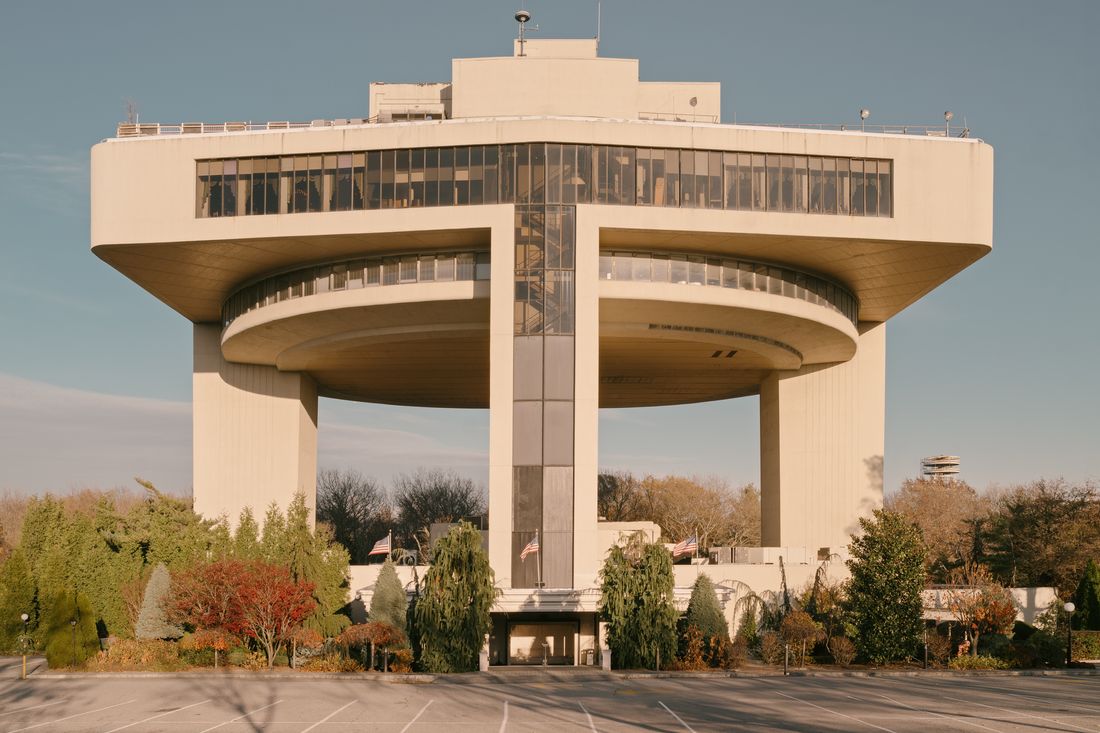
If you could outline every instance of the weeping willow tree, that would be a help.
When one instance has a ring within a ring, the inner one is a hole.
[[[425,576],[415,607],[415,618],[421,652],[421,666],[428,672],[459,672],[477,669],[479,652],[491,627],[490,610],[499,593],[494,584],[494,575],[482,546],[480,533],[470,523],[462,522],[439,541],[434,550],[433,564]]]
[[[671,555],[663,546],[647,543],[639,533],[632,538],[625,547],[617,546],[612,548],[601,572],[600,614],[608,624],[608,643],[611,649],[613,662],[617,668],[650,668],[658,666],[659,659],[670,661],[675,658],[677,613],[673,600],[674,580]]]

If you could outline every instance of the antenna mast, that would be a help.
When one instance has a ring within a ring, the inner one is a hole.
[[[597,54],[598,56],[599,44],[601,37],[602,15],[602,4],[601,0],[597,0],[597,23],[596,44]]]
[[[515,13],[514,17],[519,24],[519,57],[525,57],[525,31],[526,23],[531,19],[531,14],[527,11],[521,9]]]

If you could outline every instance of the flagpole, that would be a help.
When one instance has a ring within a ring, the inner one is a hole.
[[[538,544],[536,561],[537,575],[537,584],[538,588],[542,589],[541,572],[541,543]],[[538,542],[538,531],[536,528],[536,534],[535,538]]]
[[[393,549],[392,534],[392,528],[388,532],[388,542],[389,550],[387,554],[387,558],[392,559],[393,552],[394,548]]]

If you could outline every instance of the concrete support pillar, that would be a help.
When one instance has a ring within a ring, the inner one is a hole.
[[[812,553],[826,546],[834,551],[847,546],[860,518],[867,516],[882,503],[885,401],[885,323],[861,323],[857,354],[848,362],[831,365],[815,365],[791,372],[775,372],[762,383],[760,398],[762,518],[762,545],[776,547],[805,547]]]
[[[193,410],[193,490],[195,511],[211,520],[225,514],[234,527],[243,508],[250,507],[260,522],[272,501],[284,509],[300,491],[311,508],[315,506],[317,459],[317,390],[308,374],[279,372],[275,367],[232,363],[222,359],[220,324],[195,324],[194,329]]]
[[[597,504],[599,399],[599,233],[592,206],[578,205],[576,217],[576,324],[574,463],[574,588],[589,588],[598,586],[598,574],[604,559],[598,552]]]

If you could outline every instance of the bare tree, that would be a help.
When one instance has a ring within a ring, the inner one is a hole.
[[[368,560],[368,554],[374,542],[384,536],[393,527],[393,512],[385,490],[372,480],[353,470],[342,471],[325,470],[318,475],[317,498],[317,521],[329,524],[332,528],[335,540],[348,550],[353,564],[365,564]]]
[[[599,474],[597,480],[597,498],[598,516],[607,521],[637,521],[643,498],[638,480],[629,471],[604,471]]]
[[[398,527],[401,538],[410,543],[425,535],[433,522],[456,522],[465,517],[479,516],[486,511],[484,489],[475,485],[471,479],[465,478],[452,471],[418,469],[414,474],[402,474],[396,477],[393,484],[394,505],[398,515]]]
[[[964,482],[917,479],[905,480],[900,489],[885,499],[885,508],[900,514],[920,528],[928,551],[926,563],[928,572],[941,583],[947,580],[951,572],[973,558],[976,528],[980,519],[989,513],[990,501]]]

